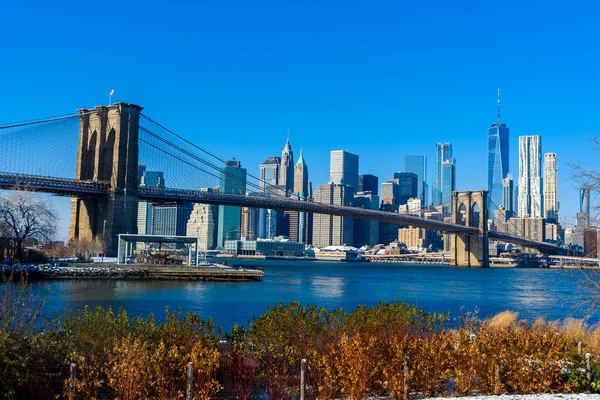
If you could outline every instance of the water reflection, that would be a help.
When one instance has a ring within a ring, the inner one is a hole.
[[[342,297],[344,294],[344,280],[339,277],[331,277],[315,276],[310,282],[310,289],[317,299],[315,301],[322,298],[326,299]]]

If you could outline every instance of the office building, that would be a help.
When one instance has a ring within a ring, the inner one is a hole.
[[[519,137],[519,179],[518,184],[519,188],[518,203],[518,215],[522,218],[527,216],[533,218],[543,218],[543,199],[542,194],[543,190],[542,179],[542,165],[541,161],[542,147],[542,143],[541,136],[537,135]]]
[[[396,197],[398,192],[398,184],[393,180],[388,180],[390,181],[383,182],[381,186],[381,195],[382,203],[390,205],[397,206],[397,201]]]
[[[378,183],[378,177],[370,174],[359,174],[358,192],[371,192],[372,196],[376,196],[379,194],[378,189],[379,184]]]
[[[542,242],[545,241],[545,235],[546,231],[545,226],[545,220],[542,218],[534,218],[526,216],[524,217],[514,217],[507,221],[498,220],[498,231],[504,233],[529,239]]]
[[[308,168],[306,163],[304,159],[302,150],[301,148],[299,158],[294,168],[294,191],[297,195],[296,198],[306,199],[310,196],[309,189],[309,183]]]
[[[441,170],[441,203],[439,204],[442,208],[442,215],[446,217],[451,215],[452,205],[452,193],[456,188],[456,164],[454,158],[448,158],[442,163]]]
[[[360,247],[366,245],[372,246],[378,243],[379,239],[379,222],[365,219],[354,219],[354,231],[353,242],[355,246]],[[368,191],[366,192],[358,192],[354,197],[351,203],[351,206],[361,208],[373,210],[379,210],[379,196],[375,195]]]
[[[503,198],[503,180],[509,175],[509,129],[505,124],[501,122],[500,115],[500,89],[498,89],[498,104],[497,121],[488,130],[488,199],[490,215],[493,215],[493,210],[501,205]]]
[[[241,208],[236,206],[229,206],[219,205],[218,220],[218,230],[217,245],[222,248],[225,240],[236,240],[240,238],[241,230]],[[221,173],[220,184],[220,192],[232,194],[246,194],[246,169],[241,167],[241,163],[234,159],[227,161]]]
[[[279,174],[281,161],[281,157],[269,156],[259,167],[259,173],[260,183],[259,183],[261,190],[270,192],[275,194],[275,188],[279,183]]]
[[[576,215],[576,226],[572,228],[572,233],[571,237],[572,241],[572,244],[584,248],[584,232],[590,225],[590,189],[586,187],[580,188],[580,211]]]
[[[142,183],[142,178],[147,168],[146,169],[146,165],[139,164],[138,166],[137,177],[137,181],[139,187]]]
[[[313,234],[312,241],[314,246],[319,248],[333,245],[337,246],[342,245],[353,245],[353,218],[321,214],[313,214]],[[314,194],[314,201],[320,203],[346,206],[350,206],[351,202],[354,197],[354,191],[352,187],[341,184],[330,183],[318,186]]]
[[[203,250],[210,250],[216,248],[217,244],[218,209],[219,209],[218,205],[203,204],[197,203],[193,205],[193,207],[186,228],[186,236],[198,238],[198,249]]]
[[[443,190],[444,184],[443,165],[452,159],[452,145],[449,143],[436,143],[436,162],[435,169],[436,173],[435,180],[432,187],[432,202],[433,206],[437,206],[442,205],[443,201]],[[450,198],[451,194],[447,197]]]
[[[290,143],[288,138],[282,152],[280,169],[279,172],[279,181],[278,183],[282,190],[285,190],[286,196],[290,194],[294,191],[294,158]]]
[[[139,201],[138,204],[137,231],[138,234],[152,234],[153,226],[153,206],[151,202],[143,201]],[[157,171],[147,171],[146,166],[140,165],[144,168],[138,168],[138,172],[139,186],[148,187],[164,188],[165,186],[164,176],[163,172]]]
[[[427,183],[427,171],[426,164],[427,160],[426,156],[422,155],[406,155],[405,158],[405,165],[404,172],[411,172],[417,175],[418,181],[418,197],[421,198],[423,204],[427,204],[428,200],[427,192],[428,187],[426,181]]]
[[[505,212],[504,214],[506,219],[512,218],[515,214],[514,209],[515,209],[514,204],[514,184],[511,173],[509,173],[506,178],[503,179],[502,206]]]
[[[418,178],[416,174],[411,172],[395,172],[394,175],[394,180],[396,180],[398,185],[397,200],[397,205],[403,205],[407,203],[408,199],[418,197]]]
[[[359,156],[344,150],[336,150],[330,152],[330,182],[334,184],[350,186],[355,194],[358,190],[359,174]]]
[[[193,207],[193,203],[186,201],[178,201],[180,202],[159,203],[153,204],[152,235],[173,236],[186,236],[187,226]]]
[[[225,253],[236,255],[269,256],[291,256],[300,257],[305,255],[305,246],[303,243],[299,243],[279,237],[266,240],[229,240],[225,242],[224,249]]]
[[[544,173],[543,177],[544,193],[543,203],[544,205],[544,218],[559,222],[558,186],[556,154],[557,153],[544,153]]]

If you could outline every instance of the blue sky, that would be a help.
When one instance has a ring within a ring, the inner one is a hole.
[[[578,198],[567,163],[576,162],[595,168],[598,158],[585,134],[600,135],[599,98],[600,44],[596,27],[600,6],[598,2],[510,1],[499,2],[299,1],[126,2],[112,3],[20,1],[3,4],[0,19],[0,74],[4,96],[0,101],[0,123],[67,114],[79,108],[107,103],[109,89],[115,88],[114,100],[139,103],[150,116],[225,159],[235,155],[254,174],[266,156],[280,154],[290,128],[292,146],[297,155],[302,146],[314,185],[328,181],[329,150],[347,149],[360,155],[360,170],[387,179],[403,167],[404,154],[425,154],[429,159],[428,177],[432,180],[436,141],[451,141],[457,161],[457,189],[487,188],[487,129],[496,119],[496,88],[502,89],[502,120],[511,128],[511,171],[516,177],[518,135],[542,134],[544,152],[556,152],[559,164],[559,193],[562,215],[569,220],[578,210]],[[68,209],[68,202],[62,200],[61,210]]]

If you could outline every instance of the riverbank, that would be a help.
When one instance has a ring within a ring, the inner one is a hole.
[[[141,264],[124,265],[112,264],[71,264],[60,266],[56,266],[49,264],[31,265],[7,269],[4,271],[4,275],[16,274],[18,275],[25,274],[28,280],[57,280],[78,279],[87,280],[92,279],[115,280],[174,280],[197,281],[261,281],[265,272],[255,269],[208,267],[182,266],[172,266]]]

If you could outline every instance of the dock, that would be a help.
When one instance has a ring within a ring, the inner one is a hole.
[[[238,268],[227,269],[214,267],[204,268],[206,267],[185,267],[153,266],[146,269],[147,274],[152,278],[167,280],[189,280],[212,281],[262,281],[264,272],[260,270],[253,270]]]

